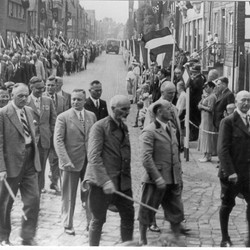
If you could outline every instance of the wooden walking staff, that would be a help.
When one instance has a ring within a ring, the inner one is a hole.
[[[132,198],[118,191],[114,191],[114,193],[120,196],[122,196],[122,197],[134,202],[139,204],[140,205],[145,207],[157,213],[158,211],[158,210],[152,207],[137,200],[135,200]]]
[[[11,197],[12,197],[15,203],[16,199],[16,198],[13,192],[6,179],[4,179],[4,182],[7,189]],[[27,221],[27,218],[23,210],[22,209],[22,214],[25,221]]]

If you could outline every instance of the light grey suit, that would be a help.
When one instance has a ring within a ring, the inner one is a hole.
[[[57,186],[57,183],[60,176],[59,169],[58,158],[53,144],[53,140],[52,140],[50,149],[49,154],[49,159],[51,174],[51,185],[53,186]],[[54,103],[57,116],[63,112],[66,111],[65,102],[65,101],[64,97],[55,93],[55,98]],[[50,97],[49,93],[48,92],[44,92],[44,96]]]
[[[80,176],[80,175],[85,173],[86,166],[87,160],[87,153],[89,133],[91,126],[96,122],[96,118],[95,114],[89,111],[84,110],[84,121],[85,123],[84,128],[77,116],[75,109],[71,108],[58,116],[56,121],[54,137],[54,144],[59,160],[59,166],[61,170],[62,180],[62,215],[63,223],[65,228],[73,228],[73,218],[77,188]],[[75,167],[73,168],[65,166],[70,163]]]
[[[32,143],[28,145],[25,145],[25,139],[23,125],[20,121],[12,102],[11,102],[0,110],[0,172],[7,171],[7,181],[16,196],[18,189],[20,189],[22,200],[24,205],[23,209],[27,217],[27,221],[23,220],[22,224],[21,237],[25,240],[32,239],[35,235],[40,201],[38,183],[38,178],[37,174],[41,169],[38,150],[35,141],[35,128],[33,122],[32,110],[28,107],[24,107],[27,121],[31,133]],[[0,182],[0,241],[8,240],[11,232],[11,224],[10,217],[13,201],[3,182]]]
[[[43,95],[40,99],[40,114],[37,109],[35,104],[31,96],[30,95],[27,101],[27,106],[31,107],[33,109],[33,113],[34,119],[36,122],[36,133],[38,149],[39,149],[40,159],[42,171],[39,174],[39,186],[40,190],[44,188],[45,182],[45,172],[46,162],[48,157],[49,151],[51,144],[52,135],[53,135],[56,118],[56,112],[52,99]]]

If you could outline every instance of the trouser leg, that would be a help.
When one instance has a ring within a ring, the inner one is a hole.
[[[35,169],[33,162],[34,156],[34,149],[30,147],[27,151],[27,156],[24,165],[24,170],[22,178],[20,182],[20,188],[21,196],[23,204],[23,210],[28,220],[22,218],[22,222],[21,237],[25,240],[29,240],[34,238],[36,231],[37,224],[40,204],[40,198],[38,182],[38,174]]]
[[[229,238],[228,227],[229,217],[232,210],[235,205],[235,198],[238,192],[238,189],[236,185],[230,182],[226,179],[220,179],[221,189],[221,207],[219,213],[220,224],[222,236],[222,241],[224,241],[228,239]]]
[[[102,189],[102,188],[92,185],[90,186],[89,197],[89,205],[92,216],[90,224],[89,233],[89,245],[92,246],[99,246],[103,224],[106,222],[106,216],[107,210],[109,203],[109,195],[105,195]]]
[[[129,200],[124,198],[117,195],[114,195],[114,205],[116,205],[120,215],[121,219],[121,227],[120,225],[121,233],[121,238],[123,242],[132,240],[133,239],[134,221],[134,211],[133,202]],[[132,189],[121,192],[128,196],[132,198]]]
[[[38,147],[39,152],[41,167],[41,172],[39,172],[38,176],[39,188],[40,192],[45,186],[45,176],[46,162],[48,157],[49,151],[49,149],[46,149],[42,147],[40,142],[39,140]]]
[[[75,207],[77,189],[79,180],[80,172],[61,171],[62,181],[62,221],[65,228],[73,228],[73,219]]]
[[[56,152],[54,148],[54,146],[52,146],[49,153],[49,159],[51,174],[51,182],[53,185],[57,185],[59,177],[60,177],[59,166],[58,158]]]

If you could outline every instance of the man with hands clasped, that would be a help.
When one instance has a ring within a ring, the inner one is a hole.
[[[111,114],[107,117],[96,122],[93,126],[89,135],[88,154],[88,162],[83,185],[88,182],[89,186],[89,203],[92,216],[89,231],[89,246],[97,246],[99,245],[103,224],[105,223],[107,210],[110,203],[114,204],[117,208],[121,218],[121,238],[123,242],[132,240],[133,236],[134,222],[134,211],[133,202],[118,195],[114,192],[117,190],[130,197],[132,197],[131,177],[130,156],[130,146],[128,129],[124,122],[130,111],[130,102],[126,96],[121,95],[117,95],[110,100]]]

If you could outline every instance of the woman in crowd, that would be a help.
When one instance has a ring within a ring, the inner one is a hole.
[[[216,97],[214,93],[213,92],[215,85],[212,81],[208,82],[204,85],[204,92],[203,97],[199,104],[198,103],[198,107],[201,112],[201,120],[198,145],[198,150],[199,150],[204,154],[203,158],[198,161],[202,162],[206,162],[211,161],[212,157],[212,155],[216,155],[216,145],[214,145],[215,140],[214,139],[215,134],[212,134],[216,131],[215,130],[213,123],[213,114],[214,106],[216,101]]]

